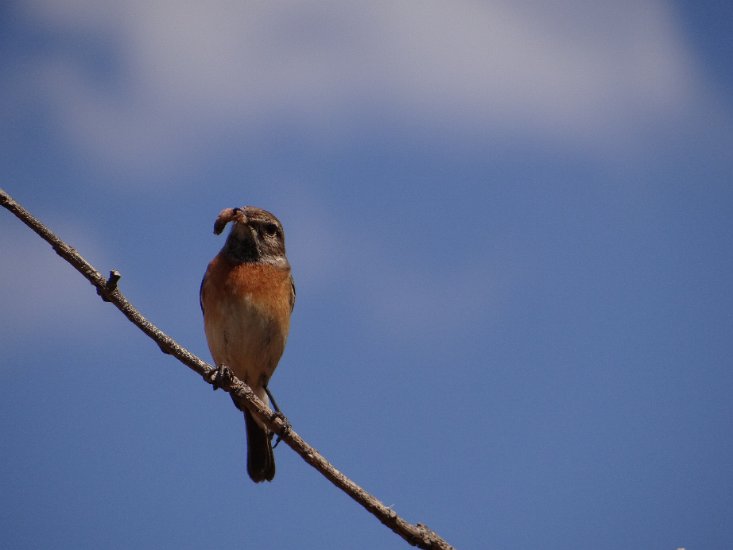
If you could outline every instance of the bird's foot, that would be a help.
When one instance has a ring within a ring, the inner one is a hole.
[[[283,436],[291,429],[291,425],[285,416],[281,411],[277,410],[273,414],[276,418],[280,419],[283,424],[282,430],[281,431]],[[281,434],[274,434],[276,437],[275,443],[273,445],[273,449],[276,448],[282,439]]]
[[[233,378],[233,375],[230,369],[226,365],[222,364],[217,366],[209,376],[209,380],[212,385],[213,390],[215,391],[225,385],[230,384]]]

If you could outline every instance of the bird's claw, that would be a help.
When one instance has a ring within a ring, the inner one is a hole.
[[[283,435],[287,433],[291,428],[291,425],[285,416],[280,410],[273,412],[273,416],[281,420],[283,426],[281,431]],[[272,434],[276,436],[276,439],[273,445],[273,449],[276,448],[282,439],[281,434]]]
[[[209,379],[212,385],[213,390],[215,391],[220,388],[231,383],[233,376],[231,371],[225,364],[221,364],[211,373]]]

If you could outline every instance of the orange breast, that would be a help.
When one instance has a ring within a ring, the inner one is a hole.
[[[202,300],[206,335],[210,350],[216,363],[230,367],[237,376],[246,382],[265,400],[264,387],[272,374],[283,352],[288,334],[292,300],[292,287],[290,270],[266,264],[233,264],[220,254],[209,265],[202,286]]]

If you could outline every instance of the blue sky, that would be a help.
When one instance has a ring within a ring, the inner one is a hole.
[[[418,4],[317,2],[231,3],[128,2],[111,8],[90,0],[5,2],[0,9],[1,185],[101,270],[120,269],[122,291],[151,321],[208,361],[197,294],[202,271],[224,241],[210,232],[219,209],[250,203],[275,212],[284,224],[298,291],[291,338],[271,387],[296,430],[352,478],[411,521],[426,523],[459,548],[727,549],[733,547],[733,399],[733,257],[733,39],[733,9],[724,2],[422,2]],[[40,240],[7,213],[0,215],[0,435],[0,540],[8,548],[203,548],[404,548],[405,544],[282,445],[275,451],[279,470],[273,484],[256,486],[246,478],[243,421],[227,399],[156,348]]]

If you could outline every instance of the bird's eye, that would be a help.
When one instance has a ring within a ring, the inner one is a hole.
[[[272,223],[267,223],[265,226],[265,231],[268,236],[275,236],[278,232],[278,228],[276,224]]]

